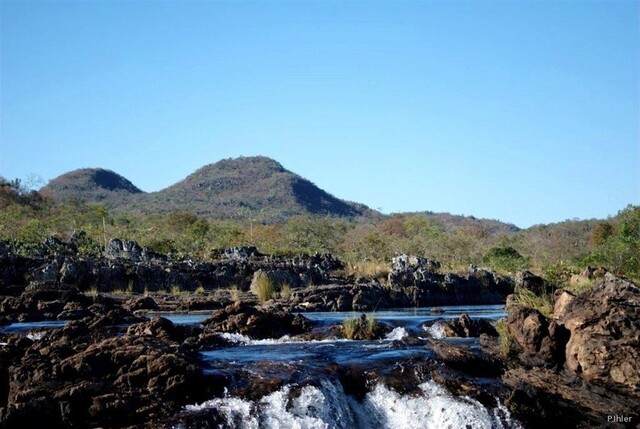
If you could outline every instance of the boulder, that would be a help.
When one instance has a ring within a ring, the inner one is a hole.
[[[516,273],[515,280],[515,287],[514,292],[517,293],[522,289],[530,291],[537,295],[541,295],[546,294],[551,292],[551,286],[546,283],[545,279],[530,272],[531,271],[521,271]]]
[[[301,315],[296,315],[283,311],[265,311],[248,303],[237,302],[215,312],[201,324],[217,332],[239,333],[256,339],[279,338],[285,335],[298,335],[309,331],[314,326],[313,322]]]
[[[509,335],[521,351],[520,358],[523,363],[530,366],[561,366],[565,359],[565,346],[569,338],[569,332],[555,321],[548,319],[537,310],[532,308],[523,308],[516,306],[510,306],[507,318]]]
[[[442,335],[446,337],[480,337],[480,335],[485,334],[492,337],[496,337],[499,335],[490,320],[481,318],[477,319],[471,319],[468,314],[464,313],[457,319],[436,321],[433,325],[438,332],[442,332]]]
[[[630,281],[617,277],[610,273],[606,273],[603,278],[597,280],[597,286],[592,290],[577,296],[569,302],[559,321],[570,331],[571,337],[566,346],[566,363],[568,368],[587,381],[614,385],[638,393],[640,384],[640,334],[640,289]]]

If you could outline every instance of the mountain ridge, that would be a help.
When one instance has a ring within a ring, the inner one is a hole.
[[[321,189],[307,179],[284,168],[279,162],[265,156],[255,156],[224,159],[201,167],[183,179],[159,191],[146,193],[139,189],[123,176],[106,169],[80,169],[65,173],[53,179],[41,189],[42,193],[60,202],[70,198],[99,202],[119,213],[133,212],[142,214],[163,213],[173,211],[190,211],[202,216],[228,218],[261,218],[265,221],[276,221],[303,214],[336,216],[351,218],[381,216],[365,205],[340,199]],[[103,181],[95,180],[95,176],[100,176],[108,172],[109,176]]]

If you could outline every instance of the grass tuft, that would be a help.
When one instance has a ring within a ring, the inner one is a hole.
[[[256,277],[252,283],[251,288],[252,292],[257,296],[259,302],[263,303],[271,299],[275,296],[275,287],[273,281],[265,273],[259,272]]]
[[[377,328],[378,323],[372,315],[365,316],[364,314],[359,317],[344,320],[342,323],[342,333],[344,338],[354,340],[362,340],[375,339]]]
[[[390,268],[388,264],[383,262],[369,261],[363,261],[349,264],[346,271],[346,275],[352,275],[356,277],[363,277],[372,279],[376,279],[382,284],[386,283],[390,272]]]
[[[553,312],[554,305],[552,296],[547,294],[542,295],[538,295],[531,291],[526,289],[521,289],[515,296],[515,303],[520,306],[526,308],[533,308],[537,310],[546,317],[550,317]]]
[[[98,287],[96,286],[92,286],[92,287],[85,291],[84,294],[87,296],[97,296],[99,293]]]
[[[288,301],[291,297],[292,293],[292,289],[290,285],[287,283],[285,283],[281,285],[281,286],[279,294],[280,294],[280,298],[281,298]]]
[[[230,295],[231,299],[233,302],[237,302],[241,301],[242,296],[242,292],[238,286],[237,285],[233,285],[229,290]]]
[[[499,342],[500,352],[503,357],[507,357],[510,353],[512,345],[512,340],[510,335],[508,331],[508,325],[505,319],[501,319],[496,322],[495,327],[498,333],[499,337]]]

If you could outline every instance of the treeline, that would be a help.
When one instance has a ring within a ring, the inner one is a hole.
[[[514,272],[521,269],[529,269],[552,278],[565,279],[572,273],[580,271],[588,264],[605,266],[612,271],[636,279],[640,279],[640,207],[630,205],[616,216],[605,221],[567,221],[550,225],[539,225],[518,232],[495,231],[490,224],[473,218],[453,228],[426,214],[393,215],[378,221],[356,221],[343,218],[296,216],[278,224],[263,224],[259,218],[251,220],[229,220],[201,218],[192,213],[176,212],[160,215],[113,215],[104,205],[71,200],[57,205],[35,192],[22,189],[19,182],[1,181],[0,186],[0,240],[18,244],[25,252],[51,235],[66,240],[79,231],[87,233],[80,251],[90,254],[98,254],[108,240],[115,237],[132,240],[159,252],[171,254],[176,258],[196,258],[206,260],[212,258],[215,250],[223,247],[253,245],[265,253],[291,255],[303,253],[330,252],[352,265],[365,261],[384,263],[397,253],[410,253],[438,260],[449,270],[466,270],[470,263],[504,272]]]

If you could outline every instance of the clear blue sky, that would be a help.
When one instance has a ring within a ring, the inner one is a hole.
[[[187,1],[46,1],[2,0],[1,7],[0,175],[13,178],[36,174],[47,180],[78,167],[106,167],[123,175],[145,191],[161,190],[206,164],[241,155],[267,155],[340,198],[361,202],[387,212],[432,210],[500,219],[523,227],[573,218],[607,217],[630,203],[640,204],[640,42],[638,1],[342,1]]]

